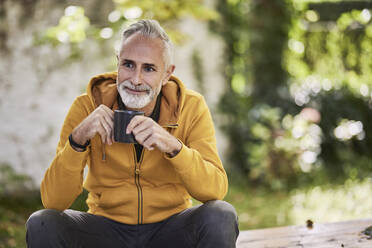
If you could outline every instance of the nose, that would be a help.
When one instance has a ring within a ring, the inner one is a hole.
[[[140,85],[142,81],[142,78],[141,71],[139,68],[135,70],[134,73],[133,77],[132,78],[132,84],[136,85]]]

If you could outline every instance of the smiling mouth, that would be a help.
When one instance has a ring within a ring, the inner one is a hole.
[[[148,90],[139,90],[133,89],[126,87],[124,87],[125,90],[131,94],[148,94]]]

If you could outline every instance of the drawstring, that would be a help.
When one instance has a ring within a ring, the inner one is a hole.
[[[105,162],[106,162],[106,156],[105,149],[105,145],[101,140],[102,143],[102,147],[101,145],[102,149],[102,161]]]

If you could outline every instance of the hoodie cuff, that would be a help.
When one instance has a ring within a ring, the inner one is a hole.
[[[69,141],[67,139],[65,146],[61,152],[61,154],[60,161],[64,168],[70,171],[74,172],[83,170],[86,164],[86,159],[88,154],[89,146],[85,151],[81,152],[76,151],[71,145]]]
[[[193,153],[192,149],[188,148],[187,146],[183,144],[183,142],[179,140],[179,143],[180,141],[182,145],[181,149],[177,155],[173,157],[168,157],[170,156],[164,155],[164,156],[167,160],[171,162],[171,163],[178,172],[181,172],[188,169],[188,163],[185,163],[185,161],[190,161],[188,160],[192,157]]]

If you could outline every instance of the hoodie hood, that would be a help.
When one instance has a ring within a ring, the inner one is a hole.
[[[182,82],[176,77],[172,75],[167,84],[162,87],[162,95],[160,111],[159,124],[163,126],[170,126],[177,125],[178,118],[181,110],[184,104],[185,98],[185,88]],[[94,107],[95,108],[102,104],[106,105],[108,107],[113,110],[118,109],[117,97],[118,93],[116,83],[117,76],[117,72],[111,72],[94,76],[90,81],[87,88],[87,93]]]

